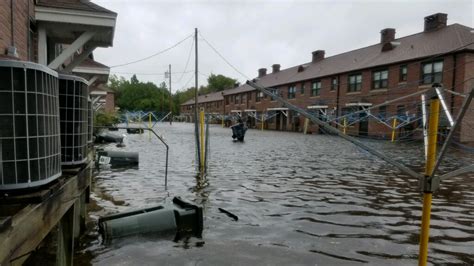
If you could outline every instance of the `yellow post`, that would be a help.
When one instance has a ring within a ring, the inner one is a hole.
[[[439,108],[440,102],[438,98],[436,98],[431,100],[430,108],[428,130],[428,149],[426,165],[425,172],[425,178],[431,177],[435,163],[436,157],[436,151],[437,137],[439,117]],[[427,191],[425,187],[423,198],[423,203],[422,218],[420,239],[419,254],[419,266],[424,266],[427,264],[428,250],[429,237],[430,221],[431,211],[432,191]]]
[[[343,124],[343,133],[346,134],[347,123],[347,119],[348,118],[344,117]]]
[[[307,134],[308,127],[309,123],[309,119],[307,118],[305,118],[304,125],[304,134]]]
[[[205,109],[201,108],[200,113],[200,140],[201,158],[201,163],[200,167],[201,173],[202,175],[204,173],[205,157],[205,153],[204,132],[204,110]]]
[[[396,132],[397,118],[394,118],[393,121],[392,129],[391,142],[394,142],[395,140]]]
[[[262,132],[264,129],[264,120],[265,122],[264,118],[264,114],[262,111],[262,115],[261,120],[262,118],[261,128]]]
[[[152,125],[151,127],[152,123],[151,120],[152,120],[151,111],[149,114],[149,119],[148,128],[151,129]],[[151,132],[149,129],[148,133],[148,137],[150,141],[151,139]]]

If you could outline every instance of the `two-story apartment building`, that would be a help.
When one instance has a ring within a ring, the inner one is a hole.
[[[291,103],[311,111],[339,127],[346,123],[348,133],[353,135],[385,137],[391,132],[390,126],[395,118],[397,123],[409,122],[398,131],[409,131],[421,126],[421,102],[419,94],[411,97],[407,96],[431,87],[433,83],[441,83],[446,92],[453,91],[444,95],[448,107],[454,116],[458,112],[463,100],[458,94],[467,94],[474,86],[474,36],[472,28],[458,24],[447,25],[447,14],[438,13],[424,18],[424,31],[404,37],[396,38],[396,30],[392,28],[383,29],[380,34],[380,43],[325,58],[325,52],[321,50],[314,51],[310,62],[284,69],[278,64],[273,64],[271,74],[264,68],[258,69],[258,76],[254,79],[259,85],[270,88]],[[263,113],[267,116],[265,127],[271,129],[301,131],[304,120],[300,115],[285,108],[279,103],[248,85],[244,84],[236,88],[224,91],[224,106],[226,115],[239,114],[249,120],[252,126],[260,123],[255,118],[261,119]],[[474,141],[474,135],[470,129],[474,128],[474,111],[470,110],[463,121],[460,132],[460,141]],[[369,112],[361,112],[354,115],[344,115],[402,97],[404,99],[374,109]],[[317,126],[311,126],[313,133],[318,131]]]
[[[223,92],[215,92],[207,94],[198,96],[198,112],[203,108],[206,114],[211,115],[223,115],[225,112],[225,107],[223,103]],[[183,103],[180,107],[180,116],[184,118],[185,121],[190,122],[194,122],[194,115],[195,99],[193,98]]]

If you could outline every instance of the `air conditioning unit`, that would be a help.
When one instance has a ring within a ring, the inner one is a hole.
[[[61,161],[63,166],[76,166],[86,163],[88,158],[87,154],[88,152],[87,146],[88,138],[88,122],[89,118],[88,97],[88,82],[83,78],[76,76],[63,74],[59,74],[59,97],[60,117],[61,139]]]
[[[14,190],[32,188],[46,184],[61,176],[61,164],[58,91],[58,73],[44,66],[34,63],[10,60],[0,60],[0,190]]]
[[[91,99],[88,96],[88,137],[87,141],[89,144],[93,142],[93,112],[94,112]]]

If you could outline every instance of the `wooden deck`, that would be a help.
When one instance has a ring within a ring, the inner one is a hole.
[[[58,238],[56,265],[71,265],[75,239],[78,238],[84,226],[86,211],[85,206],[89,196],[91,180],[91,164],[81,168],[63,171],[63,176],[42,190],[32,193],[21,195],[3,195],[0,199],[0,265],[21,265],[38,246],[41,242],[53,229],[57,228]]]

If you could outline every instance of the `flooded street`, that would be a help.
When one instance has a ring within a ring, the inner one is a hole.
[[[96,226],[92,226],[75,258],[76,263],[100,265],[245,265],[265,264],[270,265],[333,265],[337,264],[412,265],[417,263],[419,230],[422,203],[416,180],[401,173],[395,168],[339,138],[325,135],[305,135],[298,133],[248,130],[244,143],[232,143],[230,129],[214,125],[210,126],[210,150],[209,173],[205,182],[200,182],[196,179],[193,124],[180,123],[168,124],[159,123],[155,128],[170,145],[170,158],[168,180],[168,194],[164,189],[164,175],[165,155],[164,146],[153,136],[150,142],[148,134],[127,136],[125,149],[106,145],[106,148],[140,152],[140,164],[138,169],[102,169],[95,174],[89,225],[94,225],[99,217],[121,211],[161,204],[175,196],[203,206],[204,214],[204,229],[202,238],[191,237],[174,241],[170,238],[128,238],[117,245],[107,246],[102,244]],[[474,247],[474,174],[449,179],[441,184],[441,190],[434,194],[431,225],[429,261],[439,263],[472,264]],[[424,163],[422,145],[417,142],[393,143],[366,141],[372,145],[420,171]],[[453,150],[441,170],[445,172],[472,162],[474,154]],[[237,222],[217,209],[222,208],[238,216]]]

